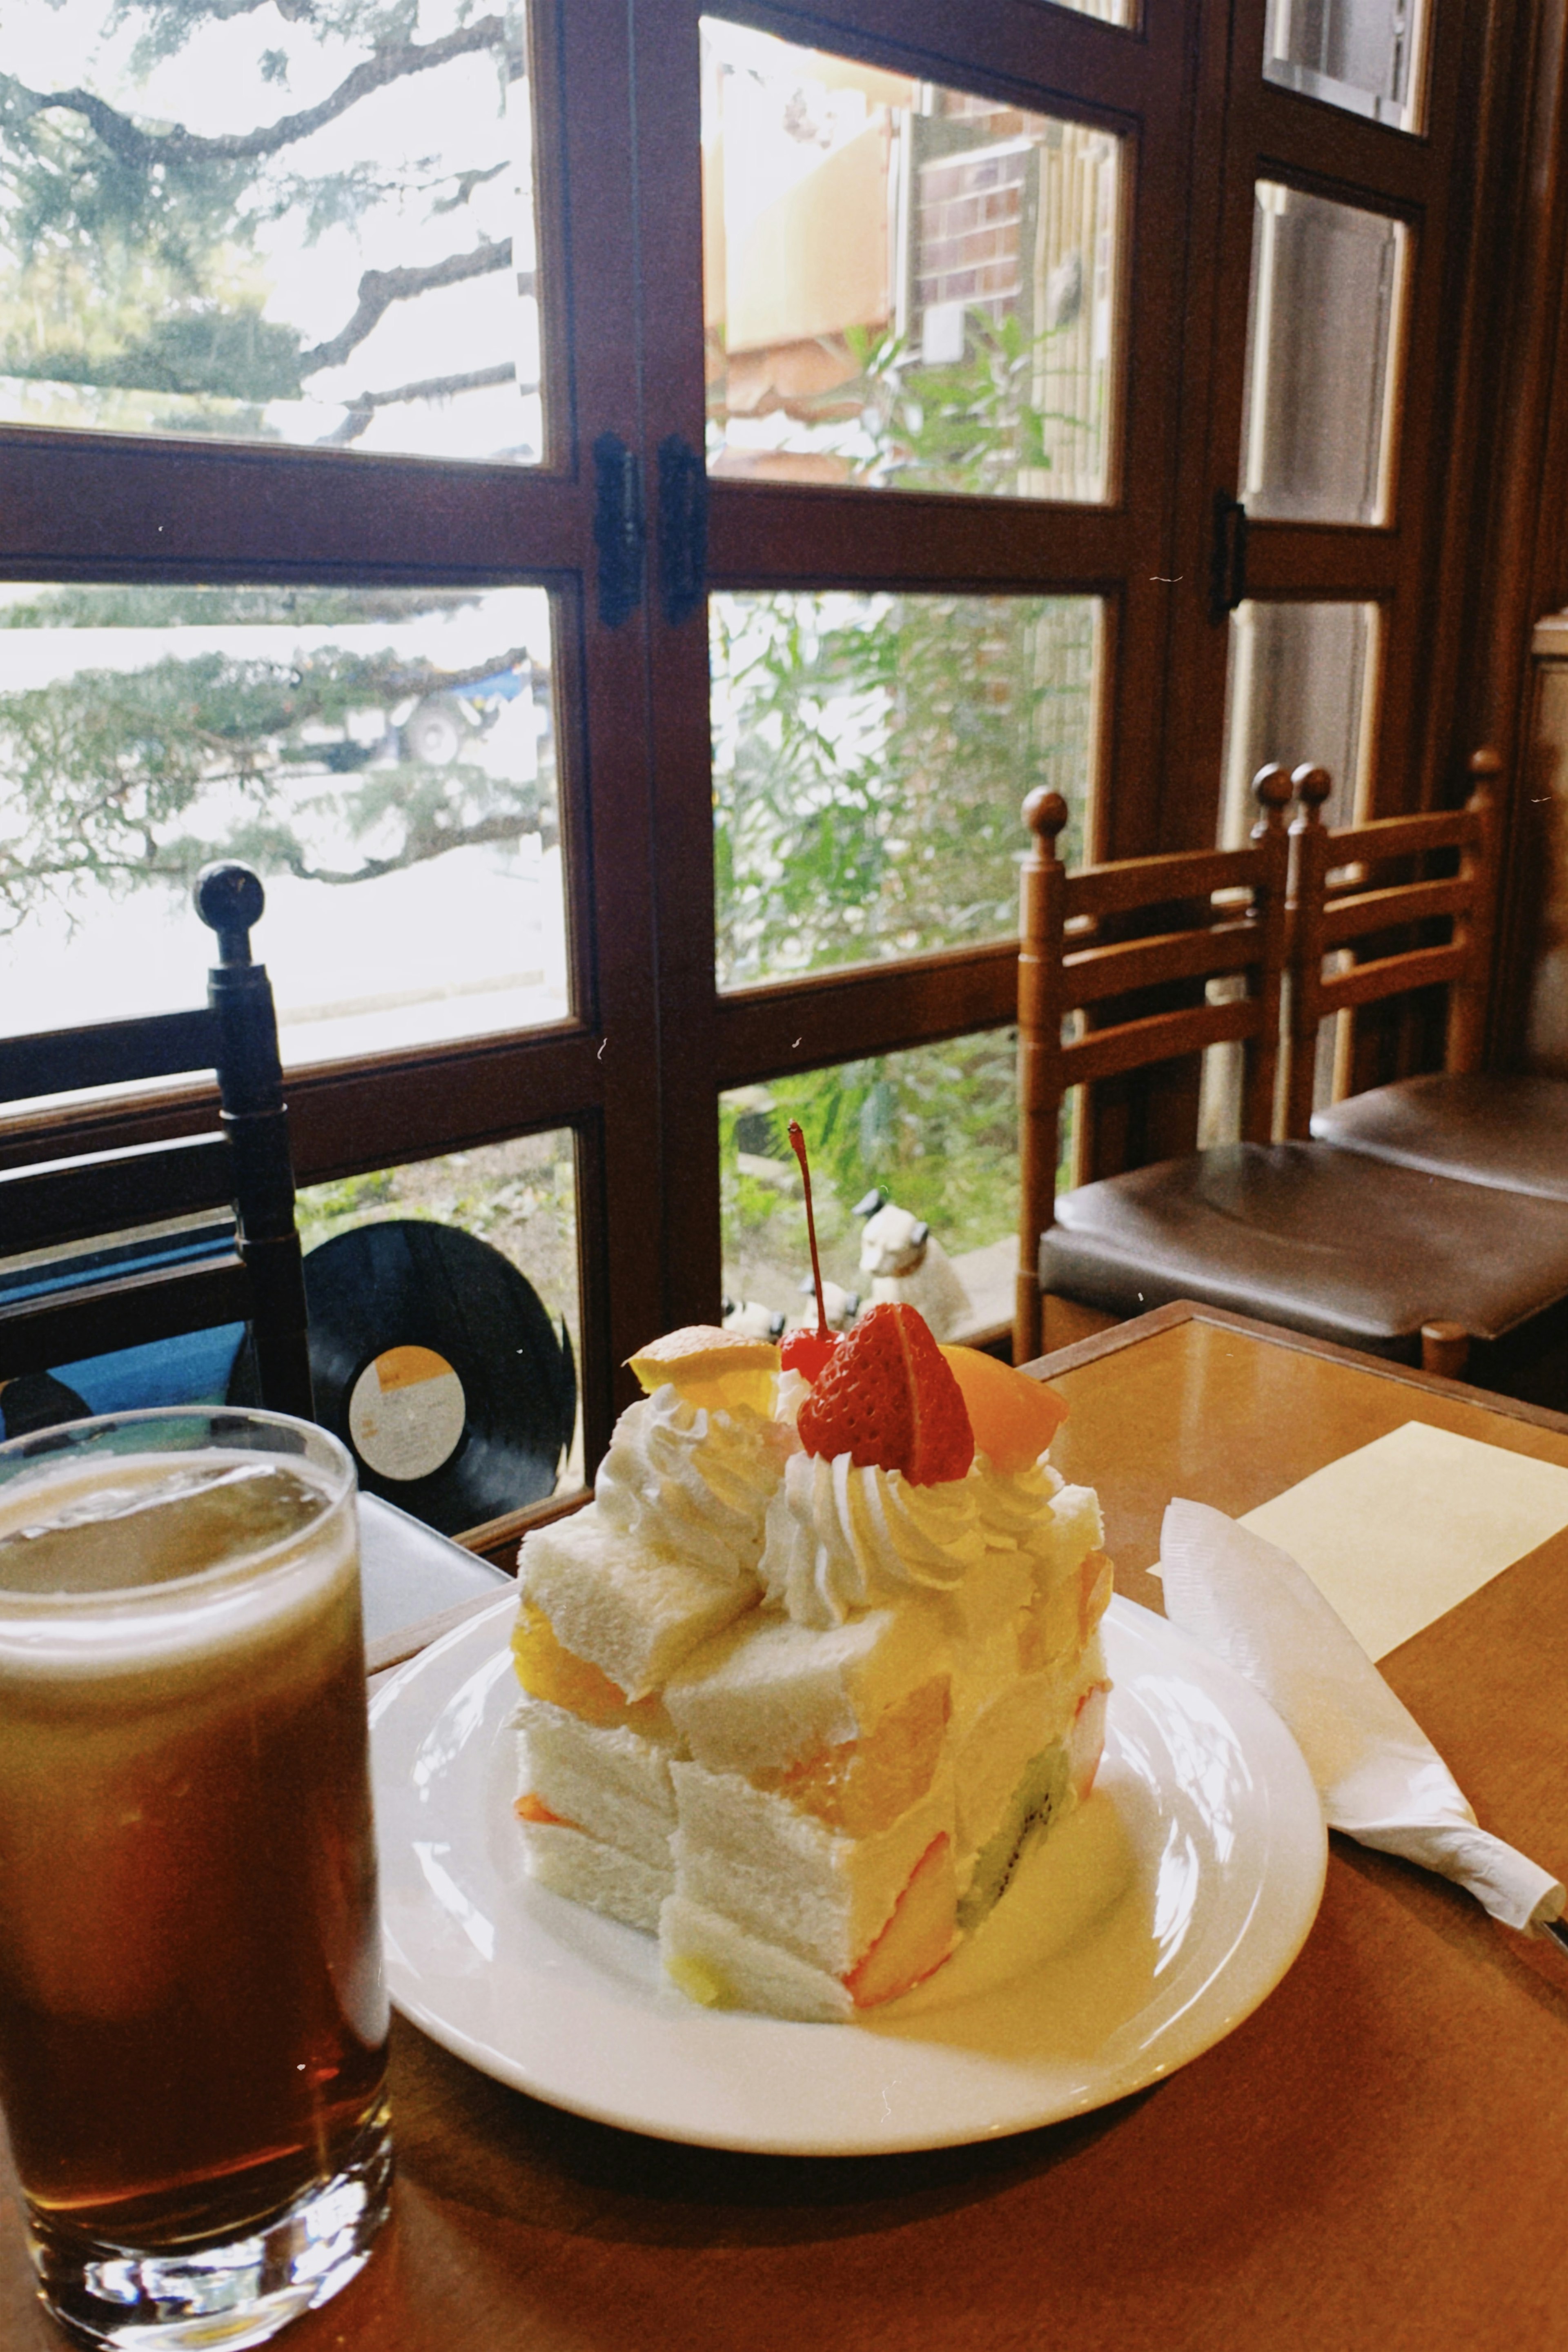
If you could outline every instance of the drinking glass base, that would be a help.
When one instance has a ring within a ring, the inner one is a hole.
[[[138,2352],[233,2352],[265,2342],[300,2315],[336,2295],[363,2267],[389,2208],[394,2150],[384,2105],[363,2129],[339,2169],[243,2231],[152,2252],[91,2237],[29,2211],[29,2240],[42,2301],[68,2334],[79,2344]]]

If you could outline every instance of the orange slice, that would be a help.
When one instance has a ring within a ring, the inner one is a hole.
[[[772,1413],[780,1355],[777,1344],[712,1326],[692,1326],[655,1339],[627,1360],[646,1393],[670,1382],[689,1402],[713,1410],[733,1410],[746,1406],[764,1415]]]
[[[1048,1386],[979,1350],[960,1345],[942,1345],[941,1349],[963,1393],[977,1451],[984,1452],[996,1469],[1009,1475],[1030,1467],[1047,1447],[1068,1410],[1065,1400]]]
[[[510,1639],[514,1665],[521,1686],[531,1696],[549,1702],[597,1727],[647,1728],[662,1715],[662,1701],[655,1693],[637,1702],[628,1702],[626,1693],[595,1665],[565,1649],[557,1640],[547,1616],[533,1603],[523,1599]]]

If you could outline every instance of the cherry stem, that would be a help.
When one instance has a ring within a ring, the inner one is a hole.
[[[817,1339],[826,1341],[832,1338],[826,1315],[825,1298],[815,1225],[810,1175],[805,1137],[798,1121],[790,1120],[787,1130],[789,1140],[802,1171],[813,1274],[818,1313]]]

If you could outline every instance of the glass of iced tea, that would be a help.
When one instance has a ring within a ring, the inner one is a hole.
[[[0,1445],[0,2087],[44,2302],[79,2340],[126,2347],[255,2345],[347,2283],[366,2259],[390,2195],[391,2149],[384,2093],[387,2015],[380,1963],[352,1458],[326,1432],[275,1415],[215,1407],[132,1413],[76,1423]]]

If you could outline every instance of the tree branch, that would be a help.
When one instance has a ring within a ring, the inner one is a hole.
[[[15,96],[22,121],[47,109],[62,108],[83,116],[106,147],[125,162],[144,166],[159,163],[194,163],[253,160],[273,154],[342,116],[370,93],[401,79],[442,66],[456,57],[506,47],[506,23],[501,16],[489,16],[425,46],[406,42],[374,52],[316,106],[247,132],[211,137],[192,135],[180,124],[161,134],[143,131],[130,118],[84,89],[39,94],[10,76],[0,75],[0,88]]]
[[[516,363],[508,361],[481,370],[415,383],[383,393],[363,393],[347,404],[345,416],[331,433],[322,436],[318,446],[345,446],[359,438],[371,423],[376,409],[413,400],[447,398],[468,391],[516,381]]]
[[[510,812],[466,824],[411,825],[400,853],[389,857],[366,859],[352,872],[312,866],[301,857],[289,857],[284,861],[294,878],[337,886],[349,886],[425,863],[455,848],[515,842],[525,833],[535,828],[536,822],[517,812]]]
[[[304,376],[343,362],[356,347],[367,338],[392,303],[415,298],[431,289],[457,284],[511,267],[512,241],[508,239],[485,240],[468,252],[452,255],[433,265],[364,271],[359,281],[357,308],[346,325],[334,337],[300,354],[300,370]]]

